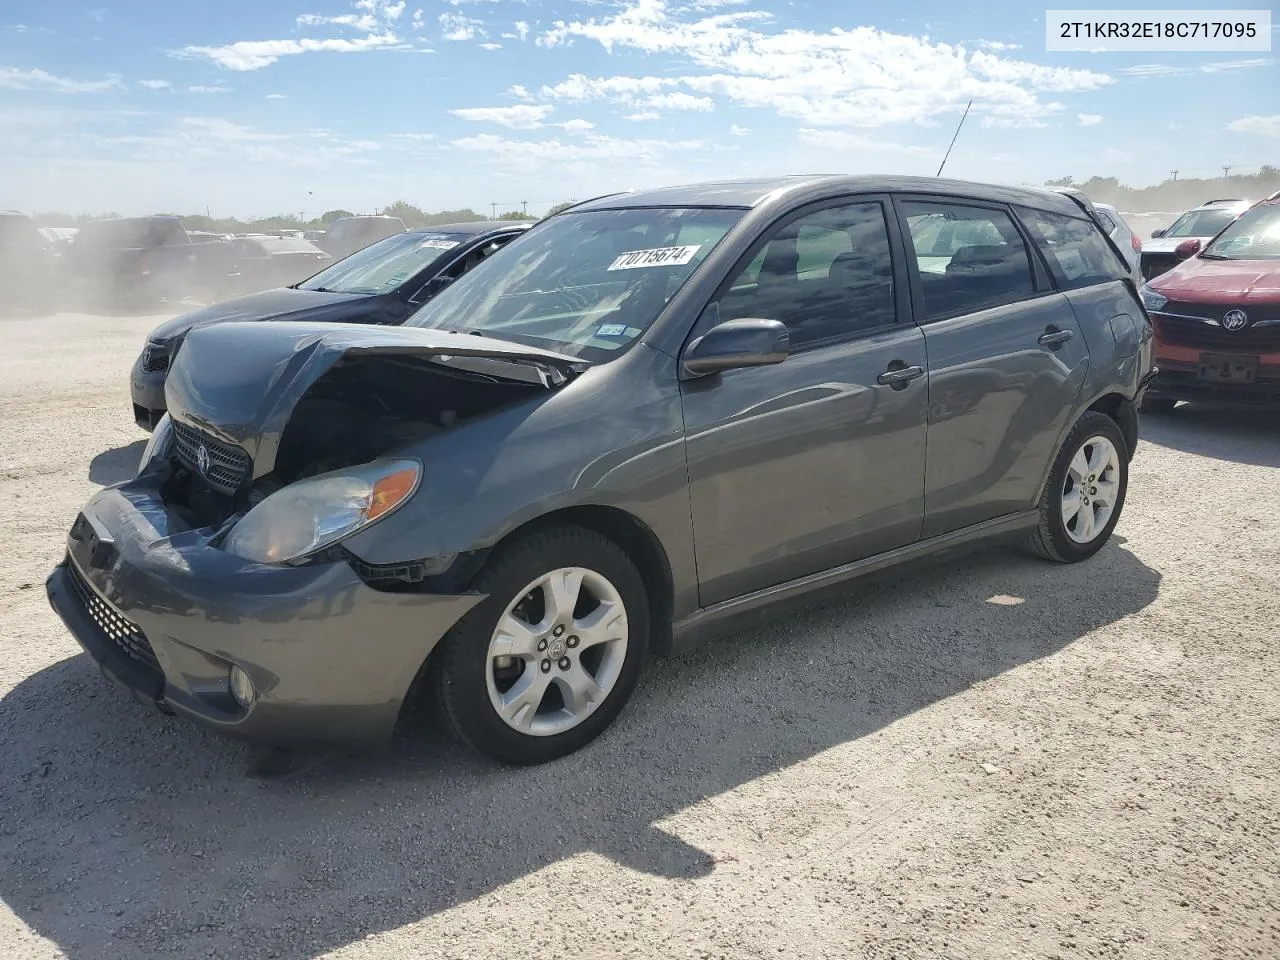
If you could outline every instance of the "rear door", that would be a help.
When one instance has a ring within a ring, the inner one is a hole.
[[[745,368],[681,383],[701,603],[709,605],[917,541],[922,527],[926,404],[924,338],[910,321],[899,237],[886,197],[869,197],[825,203],[792,215],[769,228],[725,281],[692,335],[722,320],[752,317],[780,320],[790,329],[792,355],[776,366]]]
[[[1042,261],[1005,205],[927,196],[901,196],[895,200],[907,248],[914,315],[924,334],[929,370],[928,450],[925,474],[925,538],[935,536],[1032,507],[1064,426],[1076,404],[1088,367],[1088,350],[1067,297],[1056,291]]]

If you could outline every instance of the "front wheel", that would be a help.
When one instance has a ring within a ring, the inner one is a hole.
[[[472,589],[488,596],[453,628],[441,642],[434,678],[442,713],[456,734],[477,750],[503,762],[525,765],[545,762],[573,752],[595,738],[614,720],[633,691],[648,646],[649,608],[644,583],[632,560],[613,542],[590,530],[567,526],[539,531],[500,549],[482,571]]]
[[[1041,498],[1039,524],[1029,541],[1031,548],[1043,558],[1064,563],[1078,562],[1092,556],[1106,543],[1119,520],[1127,491],[1128,448],[1123,434],[1116,422],[1101,413],[1087,412],[1079,420],[1060,450]]]

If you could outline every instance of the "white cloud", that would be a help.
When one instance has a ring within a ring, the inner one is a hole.
[[[844,151],[894,153],[915,156],[935,157],[938,153],[935,149],[875,139],[864,135],[841,130],[802,128],[798,132],[798,137],[801,142],[816,147]]]
[[[193,85],[187,87],[187,91],[191,93],[202,94],[213,94],[230,92],[230,87],[219,83],[215,85]]]
[[[413,10],[411,18],[414,29],[421,29],[424,17],[424,11],[420,8]]]
[[[1102,115],[1079,113],[1077,116],[1078,123],[1082,126],[1093,126],[1102,123],[1104,119]]]
[[[283,57],[315,52],[364,52],[373,50],[404,48],[395,33],[383,33],[352,39],[335,38],[325,39],[310,38],[256,41],[241,41],[221,46],[186,46],[176,53],[180,56],[207,59],[221,67],[235,71],[255,71],[271,65]]]
[[[534,99],[525,86],[517,84],[509,88],[508,94],[519,100],[530,102]]]
[[[661,114],[651,111],[640,111],[623,115],[623,119],[633,122],[643,122],[661,119]]]
[[[390,135],[396,139],[403,139],[417,141],[431,141],[436,139],[436,135],[431,133],[399,133]]]
[[[582,133],[594,129],[595,125],[590,122],[580,118],[576,118],[556,125],[570,133]]]
[[[454,13],[443,13],[438,16],[442,31],[442,38],[447,41],[466,41],[474,39],[477,35],[484,36],[483,22],[477,19]]]
[[[519,40],[525,41],[530,31],[530,27],[528,23],[524,21],[517,21],[514,25]]]
[[[111,75],[102,80],[88,81],[79,81],[57,76],[40,69],[23,70],[11,67],[0,67],[0,88],[17,90],[46,91],[62,93],[94,93],[122,89],[121,78],[117,75]]]
[[[675,92],[661,94],[639,101],[641,106],[659,110],[666,109],[706,112],[714,110],[714,101],[707,97],[698,97],[682,92]]]
[[[995,40],[978,40],[977,45],[982,49],[994,52],[1015,51],[1023,47],[1019,44]]]
[[[1248,116],[1235,120],[1228,124],[1228,130],[1235,132],[1253,134],[1269,137],[1280,138],[1280,114],[1269,116]]]
[[[272,100],[283,100],[288,99],[287,95],[282,94],[278,93],[272,93],[267,95],[266,95],[265,99]]]
[[[379,26],[378,19],[371,14],[347,14],[331,16],[312,14],[301,14],[295,20],[300,25],[324,25],[349,26],[355,29],[367,32],[374,32]]]
[[[551,105],[530,105],[523,104],[510,106],[453,109],[448,112],[464,120],[495,123],[513,129],[537,129],[554,109]]]
[[[502,44],[494,42],[487,42],[479,45],[481,49],[484,49],[490,51],[502,49]]]
[[[1212,62],[1200,66],[1200,71],[1204,73],[1223,73],[1268,66],[1274,62],[1271,58],[1253,58],[1228,61]]]
[[[594,96],[626,104],[635,103],[639,93],[677,90],[726,99],[738,105],[766,109],[816,125],[876,126],[903,123],[932,123],[974,100],[974,113],[996,116],[1000,123],[1035,122],[1061,106],[1045,98],[1047,94],[1089,92],[1110,84],[1113,78],[1099,72],[1042,65],[932,41],[927,38],[895,34],[868,27],[819,32],[797,29],[765,33],[769,14],[750,10],[703,16],[669,7],[665,0],[631,0],[620,12],[607,17],[557,22],[538,37],[538,44],[551,48],[584,40],[595,41],[610,53],[632,50],[685,62],[690,72],[659,77],[570,77],[587,85],[579,99]],[[572,97],[572,91],[557,83],[547,95]]]
[[[491,133],[453,140],[451,145],[460,150],[491,154],[505,161],[532,164],[562,164],[586,161],[626,161],[630,164],[646,165],[655,163],[668,154],[706,149],[707,144],[701,141],[668,141],[643,139],[623,139],[588,133],[581,141],[566,141],[555,139],[536,141],[508,139]]]
[[[169,81],[157,79],[138,80],[138,86],[152,90],[162,90],[169,89],[173,86]]]
[[[732,124],[729,128],[728,132],[732,136],[742,137],[747,135],[751,132],[749,128],[742,127],[737,124]]]
[[[1183,75],[1191,72],[1190,68],[1174,66],[1167,64],[1140,64],[1117,69],[1117,73],[1133,78],[1163,77]]]

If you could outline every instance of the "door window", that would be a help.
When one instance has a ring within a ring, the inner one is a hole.
[[[902,204],[923,293],[925,320],[934,320],[976,311],[1024,299],[1034,294],[1034,283],[1028,251],[1010,216],[1002,210],[945,203],[908,201]]]
[[[883,208],[879,202],[862,202],[824,209],[776,227],[752,260],[733,276],[719,302],[721,320],[752,317],[777,320],[789,327],[792,350],[832,342],[895,322],[892,256]]]
[[[1046,259],[1057,283],[1067,290],[1124,278],[1130,274],[1128,264],[1121,261],[1094,225],[1082,219],[1035,209],[1019,208],[1018,215],[1026,225]]]

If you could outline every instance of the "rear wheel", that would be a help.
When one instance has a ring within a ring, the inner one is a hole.
[[[1045,559],[1066,563],[1078,562],[1092,556],[1106,543],[1119,520],[1127,491],[1128,448],[1123,433],[1115,422],[1103,414],[1090,411],[1081,417],[1060,450],[1041,499],[1039,525],[1028,541],[1031,548]]]
[[[442,714],[457,735],[477,750],[504,762],[523,765],[545,762],[573,752],[599,735],[616,717],[633,691],[649,642],[648,602],[642,578],[632,562],[617,544],[590,530],[567,526],[536,532],[503,548],[488,562],[473,587],[488,596],[443,638],[434,677]]]

